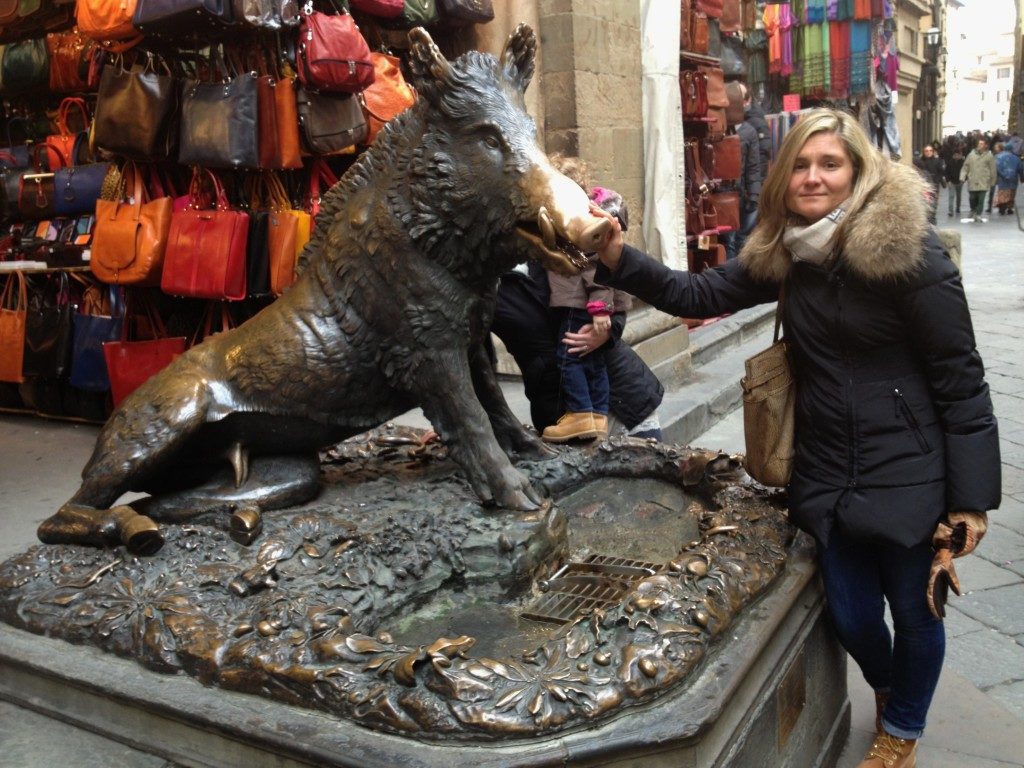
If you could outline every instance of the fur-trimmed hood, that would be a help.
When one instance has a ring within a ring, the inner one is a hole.
[[[886,160],[880,183],[861,210],[849,217],[843,226],[844,245],[841,257],[851,271],[868,280],[895,280],[916,270],[923,261],[922,243],[928,228],[928,184],[913,167]],[[779,248],[775,252],[755,253],[754,248],[764,241],[768,233],[759,224],[751,234],[739,257],[748,272],[756,279],[781,283],[792,265],[792,258]]]

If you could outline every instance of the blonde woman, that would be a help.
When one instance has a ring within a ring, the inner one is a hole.
[[[960,278],[929,222],[926,183],[913,168],[891,162],[873,148],[855,120],[845,113],[825,109],[809,112],[788,134],[762,188],[758,223],[737,260],[699,275],[673,271],[626,245],[615,227],[600,251],[596,281],[622,289],[672,314],[691,317],[713,316],[778,299],[784,285],[784,334],[790,343],[797,388],[795,465],[788,489],[790,520],[815,538],[829,610],[839,638],[876,692],[878,734],[861,768],[908,768],[916,763],[916,748],[943,663],[945,640],[940,603],[930,589],[948,564],[933,551],[933,535],[954,532],[954,554],[967,554],[985,532],[987,511],[1000,501],[1000,460],[996,422]],[[886,601],[895,620],[892,637],[883,619]]]

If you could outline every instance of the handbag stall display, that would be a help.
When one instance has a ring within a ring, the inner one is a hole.
[[[215,209],[193,207],[172,213],[161,283],[163,292],[173,295],[197,298],[239,300],[246,297],[246,252],[249,218],[247,213],[230,209],[225,191],[219,179],[210,170],[204,173],[212,183]],[[202,172],[196,168],[190,187],[190,196],[195,207],[200,205]]]
[[[742,377],[744,430],[746,448],[745,469],[755,480],[767,486],[782,487],[788,484],[791,476],[794,453],[795,423],[795,381],[792,373],[788,345],[784,339],[779,340],[785,290],[783,285],[777,308],[773,345],[745,361],[746,376]]]

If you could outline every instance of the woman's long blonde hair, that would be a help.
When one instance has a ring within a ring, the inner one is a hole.
[[[845,206],[847,213],[844,223],[850,220],[863,206],[882,179],[885,158],[875,149],[854,117],[847,113],[832,109],[821,108],[808,111],[788,133],[762,187],[758,213],[758,224],[743,250],[746,258],[773,260],[785,256],[782,238],[785,228],[792,220],[792,213],[786,208],[785,197],[797,155],[811,137],[820,133],[831,133],[837,136],[843,144],[854,165],[854,181],[852,193]],[[843,239],[842,223],[839,232],[839,244]]]

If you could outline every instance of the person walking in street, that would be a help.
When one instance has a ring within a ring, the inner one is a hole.
[[[598,251],[597,281],[623,289],[661,310],[686,317],[710,317],[777,300],[783,290],[783,320],[796,382],[795,456],[788,492],[789,519],[815,538],[828,609],[838,636],[876,693],[878,732],[859,768],[911,768],[943,663],[945,636],[934,580],[952,567],[948,556],[971,552],[987,528],[987,511],[1000,505],[1001,485],[998,429],[959,273],[927,220],[926,182],[911,168],[889,161],[874,149],[854,118],[843,112],[821,108],[807,112],[789,132],[763,186],[758,223],[738,259],[698,274],[672,270],[624,243],[615,224]],[[894,637],[885,624],[885,602],[892,614]],[[951,549],[933,551],[933,535]]]
[[[998,144],[994,147],[996,154],[997,185],[996,204],[1000,215],[1011,214],[1015,211],[1014,204],[1017,187],[1024,178],[1024,164],[1019,157],[1002,144]]]
[[[964,143],[952,137],[953,141],[947,145],[946,155],[943,159],[944,163],[944,173],[947,190],[948,206],[948,216],[960,215],[961,206],[963,182],[959,176],[964,162]]]
[[[945,186],[944,164],[932,145],[925,145],[922,151],[922,156],[915,160],[914,164],[923,175],[930,187],[929,207],[929,222],[934,224],[936,220],[936,210],[940,188]]]
[[[962,220],[963,224],[972,220],[976,222],[987,222],[983,215],[986,194],[994,187],[996,180],[996,166],[994,157],[988,149],[988,141],[984,138],[978,138],[975,149],[968,154],[961,169],[960,179],[967,184],[972,217]]]

